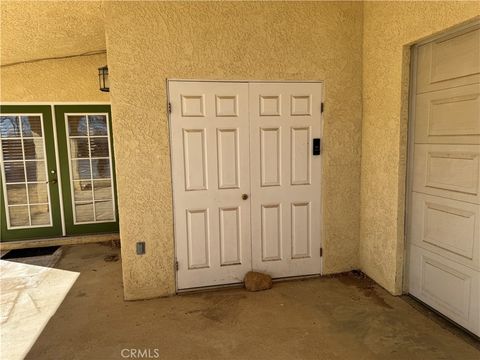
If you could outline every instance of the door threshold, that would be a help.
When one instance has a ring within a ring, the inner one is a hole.
[[[209,292],[219,290],[240,288],[244,288],[243,282],[238,282],[236,283],[226,284],[207,286],[201,287],[197,287],[185,289],[177,289],[176,295],[192,294],[205,292]],[[315,274],[311,275],[304,275],[288,277],[276,278],[272,279],[272,283],[277,283],[293,281],[300,281],[313,279],[320,278],[322,274]]]
[[[119,233],[107,233],[105,234],[90,234],[62,237],[48,238],[24,240],[14,241],[0,242],[0,251],[13,250],[17,249],[32,248],[52,246],[74,245],[112,241],[119,241],[120,237]]]
[[[242,288],[244,287],[243,282],[236,282],[238,283],[225,284],[208,286],[198,287],[183,289],[177,289],[176,295],[180,295],[195,294],[197,293],[210,292],[218,290],[231,289],[238,288]]]
[[[309,275],[303,275],[287,277],[276,278],[272,279],[273,283],[285,282],[294,281],[300,281],[312,279],[319,278],[323,275],[319,274],[311,274]]]

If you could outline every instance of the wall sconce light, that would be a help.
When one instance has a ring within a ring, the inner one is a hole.
[[[109,83],[108,72],[108,68],[105,64],[105,66],[98,68],[99,72],[98,74],[99,78],[99,83],[100,91],[105,92],[109,92]]]

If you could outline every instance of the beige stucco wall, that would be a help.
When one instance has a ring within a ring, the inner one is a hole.
[[[98,90],[98,67],[107,64],[105,45],[105,36],[102,1],[8,1],[2,0],[0,8],[0,100],[16,102],[38,102],[43,101],[54,102],[109,102],[109,95]],[[93,53],[98,55],[63,58],[65,57]]]
[[[1,0],[0,5],[0,61],[2,65],[9,63],[19,62],[28,60],[78,54],[105,49],[105,40],[102,1],[85,1],[79,0],[57,1],[19,1]]]
[[[363,76],[363,106],[362,149],[360,266],[364,272],[392,293],[399,294],[402,288],[402,281],[404,257],[404,216],[407,136],[408,102],[409,50],[405,46],[430,35],[480,15],[480,2],[365,2],[364,7]]]
[[[49,60],[10,66],[0,68],[0,100],[14,102],[109,102],[109,93],[99,92],[98,75],[98,68],[108,63],[105,54],[91,56],[79,57],[60,60]]]
[[[168,121],[166,110],[166,78],[213,79],[325,79],[325,114],[322,193],[323,199],[323,225],[324,273],[340,272],[359,267],[358,261],[361,127],[362,2],[334,2],[249,3],[241,2],[177,3],[154,2],[105,2],[105,9],[108,61],[111,77],[111,96],[113,117],[122,246],[122,259],[125,296],[128,300],[172,294],[175,290],[174,251]],[[146,241],[146,255],[136,256],[135,241]]]

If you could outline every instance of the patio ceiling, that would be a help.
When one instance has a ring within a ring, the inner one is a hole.
[[[102,4],[100,1],[88,2],[79,1],[57,2],[13,1],[1,1],[1,12],[0,26],[1,38],[1,57],[0,61],[2,65],[32,60],[80,54],[106,49]]]

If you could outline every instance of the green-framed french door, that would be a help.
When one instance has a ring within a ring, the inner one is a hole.
[[[0,193],[1,215],[1,241],[26,240],[31,239],[118,231],[118,216],[117,207],[110,106],[105,105],[6,105],[0,105],[1,160]]]
[[[0,217],[1,225],[1,240],[6,241],[62,236],[62,225],[57,176],[57,168],[55,158],[54,131],[50,106],[23,106],[0,106],[0,129],[1,149],[0,153],[1,171],[1,186],[0,197],[1,213]]]
[[[113,154],[112,128],[110,106],[106,105],[56,105],[55,110],[57,127],[59,159],[62,182],[65,225],[68,234],[80,234],[110,232],[118,231],[118,216],[116,204],[115,166]]]

